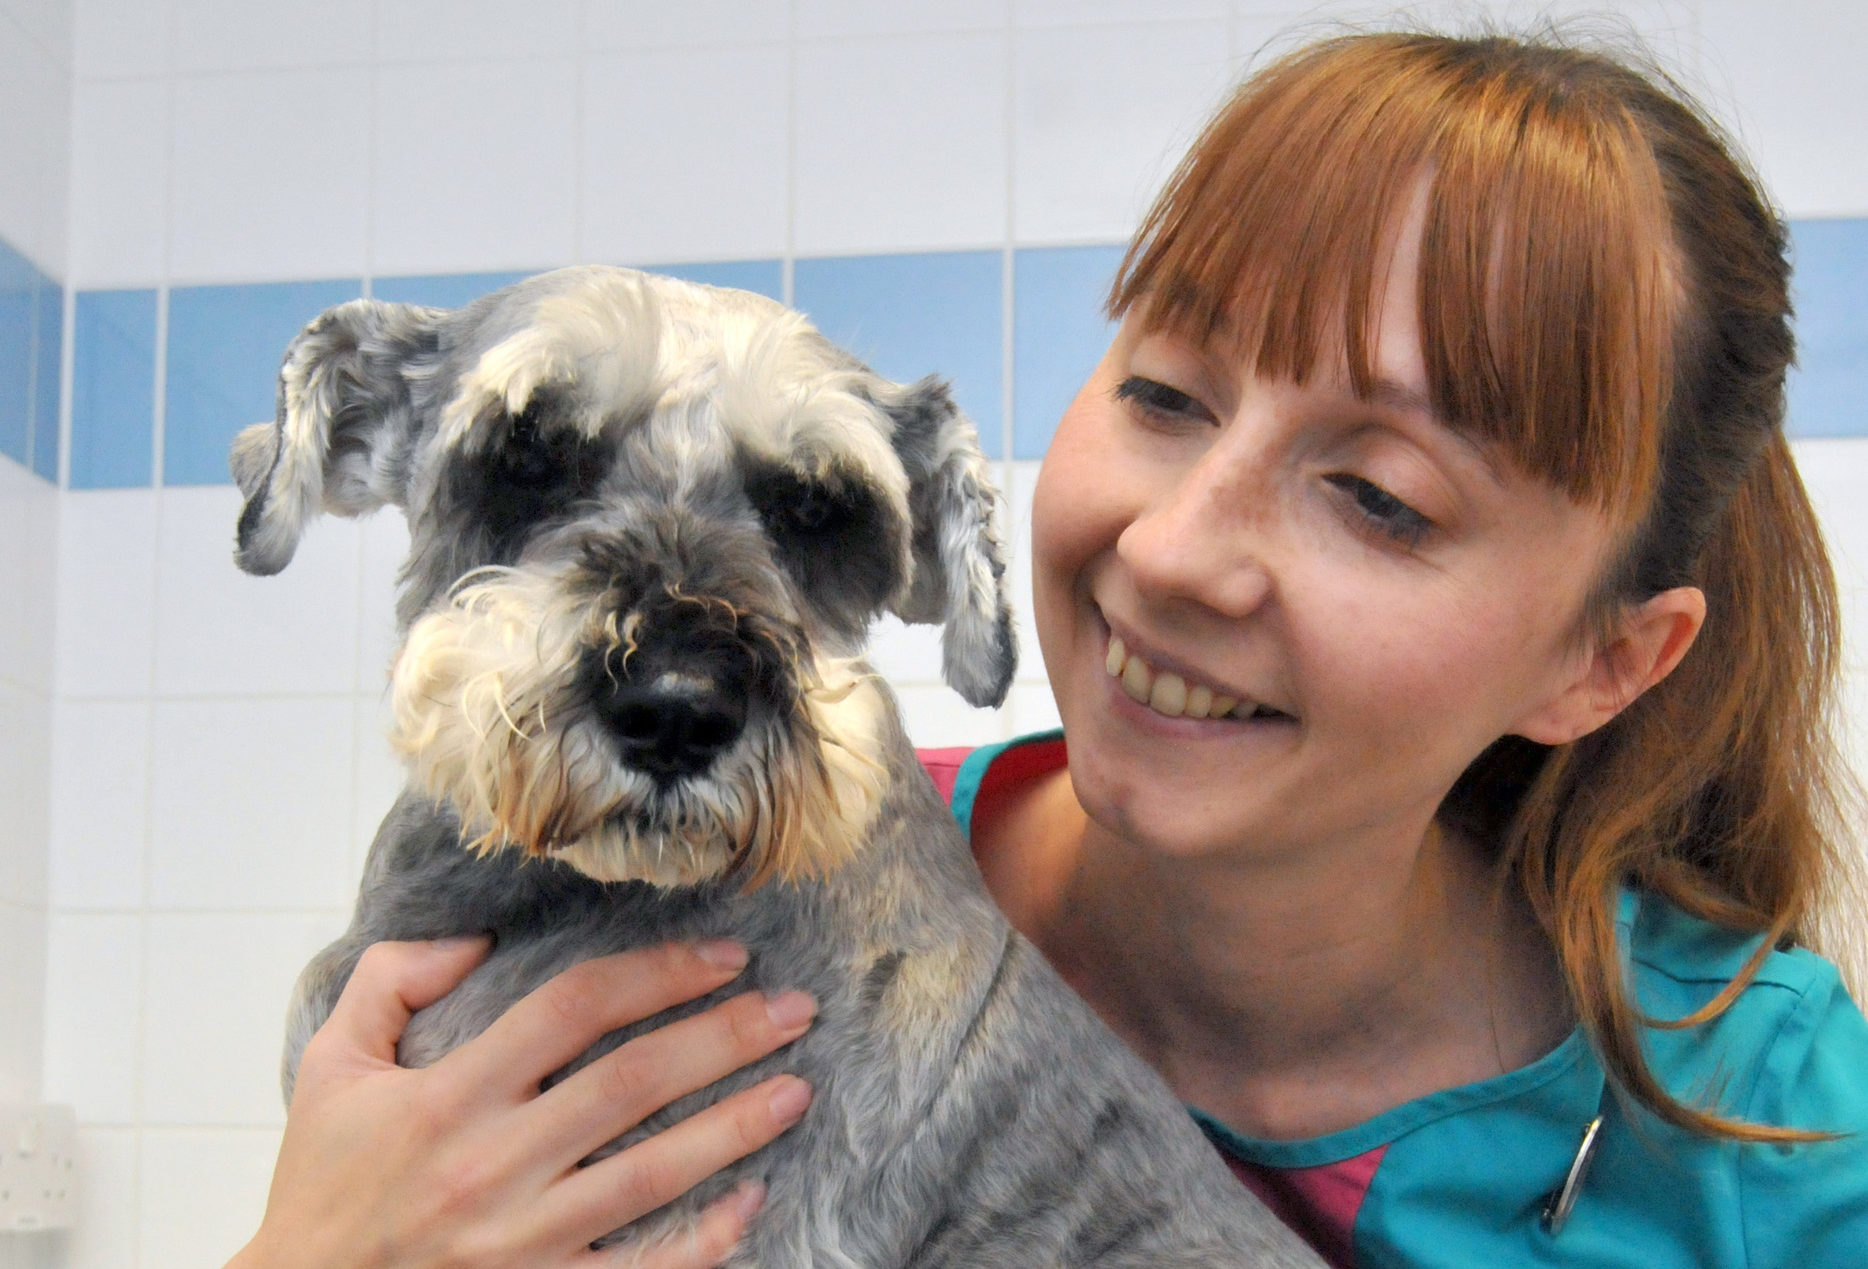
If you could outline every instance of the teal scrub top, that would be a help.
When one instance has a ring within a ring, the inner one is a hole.
[[[1221,1152],[1250,1169],[1355,1178],[1360,1200],[1323,1214],[1346,1221],[1340,1252],[1361,1269],[1395,1266],[1619,1266],[1637,1269],[1868,1269],[1868,1025],[1830,963],[1805,949],[1772,951],[1752,983],[1719,1018],[1693,1029],[1646,1031],[1651,1070],[1674,1095],[1749,1122],[1840,1133],[1837,1140],[1782,1146],[1709,1140],[1664,1124],[1605,1089],[1602,1070],[1580,1029],[1536,1063],[1491,1079],[1431,1094],[1340,1132],[1292,1142],[1247,1138],[1193,1108],[1193,1116]],[[1759,940],[1693,918],[1656,894],[1623,893],[1617,926],[1640,1007],[1656,1019],[1685,1017],[1718,994],[1754,951]],[[950,801],[964,828],[986,771],[1008,750],[1059,737],[1055,732],[971,752],[955,769]],[[1587,1124],[1600,1113],[1605,1121],[1569,1220],[1552,1234],[1541,1215],[1570,1170]]]

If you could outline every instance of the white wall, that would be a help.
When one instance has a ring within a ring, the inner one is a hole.
[[[0,453],[0,1102],[38,1101],[42,1090],[48,908],[47,841],[53,670],[53,614],[58,492],[30,463],[32,441],[55,439],[56,432],[32,428],[35,399],[56,406],[56,382],[40,394],[31,380],[49,363],[55,380],[61,305],[58,281],[64,277],[70,95],[70,10],[68,0],[0,0],[0,181],[0,252],[8,266],[6,315],[0,321],[6,366],[24,369],[28,383],[17,383],[18,369],[0,372],[0,392],[7,396],[9,457]],[[0,1234],[0,1269],[36,1269],[56,1263],[64,1248],[58,1237]],[[42,336],[51,351],[47,359],[37,356]],[[55,456],[41,471],[56,474]]]
[[[76,290],[181,286],[545,267],[581,258],[641,262],[772,258],[1117,243],[1209,105],[1253,49],[1306,16],[1303,5],[1216,0],[688,0],[536,0],[522,5],[483,0],[77,0],[73,13],[68,280]],[[319,523],[284,576],[258,582],[228,563],[237,500],[231,488],[164,486],[162,394],[157,392],[147,487],[51,491],[0,464],[0,595],[56,596],[57,636],[32,621],[0,653],[0,744],[0,800],[0,936],[1,1021],[36,1018],[45,981],[44,1092],[78,1105],[89,1177],[86,1222],[68,1250],[73,1269],[173,1269],[219,1263],[255,1226],[282,1117],[274,1078],[283,1003],[297,967],[342,925],[365,845],[398,780],[378,735],[391,576],[403,538],[394,520]],[[1851,1],[1649,0],[1622,6],[1739,127],[1792,216],[1868,216],[1868,106],[1856,78],[1868,41],[1868,9]],[[922,743],[967,743],[1045,725],[1054,717],[1033,652],[1004,711],[974,713],[933,681],[930,639],[892,632],[880,649]],[[1868,438],[1801,445],[1850,579],[1852,632],[1864,629]],[[0,1095],[39,1083],[31,1030],[0,1044]],[[55,6],[0,3],[0,29],[64,31]],[[1034,462],[1010,460],[1004,469],[1021,544]],[[34,970],[49,912],[49,964],[43,981]],[[1859,639],[1850,655],[1862,682],[1868,667]]]

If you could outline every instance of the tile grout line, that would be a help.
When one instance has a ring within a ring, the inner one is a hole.
[[[1016,250],[1017,220],[1016,207],[1018,144],[1016,107],[1017,97],[1017,37],[1012,0],[1005,0],[1003,101],[1005,182],[1004,233],[1001,255],[1001,429],[999,462],[1000,486],[1008,495],[1012,487],[1016,446]],[[996,715],[1000,740],[1012,739],[1017,733],[1017,721],[1010,688]],[[1016,522],[1004,525],[1010,549],[1019,541]],[[1016,510],[1009,505],[1009,498],[1001,494],[1008,520],[1015,520]],[[1013,560],[1006,560],[1008,572],[1015,572]]]
[[[795,282],[797,194],[798,72],[798,0],[787,0],[786,76],[785,222],[783,246],[781,256],[781,301],[787,308],[795,308]]]
[[[579,3],[573,15],[572,78],[571,226],[570,264],[581,264],[586,261],[584,199],[585,188],[586,96],[588,88],[587,56],[587,5]]]

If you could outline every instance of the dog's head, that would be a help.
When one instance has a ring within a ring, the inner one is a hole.
[[[289,347],[280,376],[276,422],[246,429],[235,442],[232,465],[245,497],[235,558],[247,572],[274,574],[289,562],[305,525],[322,510],[353,516],[391,503],[405,510],[413,534],[397,610],[403,637],[393,673],[394,739],[425,788],[451,804],[481,846],[552,855],[596,878],[688,885],[738,868],[747,881],[825,872],[850,854],[866,830],[884,787],[878,747],[887,699],[858,659],[869,624],[882,613],[943,625],[945,679],[974,705],[998,704],[1015,668],[996,496],[972,426],[934,379],[903,386],[878,377],[785,308],[761,297],[617,269],[578,268],[536,277],[456,311],[357,300],[323,313]]]

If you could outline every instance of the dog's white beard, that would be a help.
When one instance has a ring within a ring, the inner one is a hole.
[[[888,703],[860,661],[825,658],[797,668],[804,685],[793,718],[750,728],[705,774],[664,789],[619,761],[613,744],[587,712],[573,708],[573,680],[586,650],[618,648],[625,637],[600,605],[569,599],[560,578],[536,569],[486,569],[457,591],[449,605],[415,621],[399,653],[392,678],[393,744],[408,760],[418,785],[455,809],[471,847],[485,852],[516,846],[532,855],[552,855],[600,881],[642,880],[668,887],[711,880],[743,860],[747,886],[768,879],[824,875],[849,859],[864,838],[886,790],[886,770],[876,758]]]

